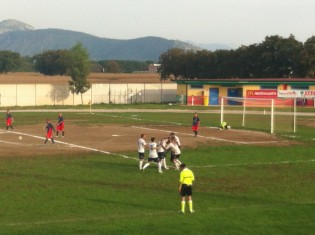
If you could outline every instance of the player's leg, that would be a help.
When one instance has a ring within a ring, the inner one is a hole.
[[[144,170],[150,165],[151,159],[149,158],[148,162],[143,166],[142,170]]]
[[[169,168],[166,163],[166,159],[164,157],[162,160],[162,165],[164,168],[164,169],[168,170]]]
[[[142,171],[143,166],[144,154],[145,153],[138,153],[139,155],[139,170]]]
[[[185,213],[185,196],[182,196],[181,199],[181,212],[184,213]]]
[[[159,157],[157,161],[159,161],[157,163],[158,167],[158,171],[159,173],[163,173],[162,170],[162,162],[160,158]]]
[[[190,213],[194,213],[193,206],[192,195],[189,195],[188,198],[188,204],[190,212]]]

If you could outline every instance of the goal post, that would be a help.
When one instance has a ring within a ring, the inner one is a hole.
[[[295,132],[295,125],[296,121],[295,118],[296,108],[292,111],[284,111],[279,107],[277,107],[274,99],[260,98],[227,97],[221,97],[220,102],[221,109],[220,114],[220,122],[226,121],[230,125],[239,128],[258,130],[269,132],[273,134],[276,132]]]

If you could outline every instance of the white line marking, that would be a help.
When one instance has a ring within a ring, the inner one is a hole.
[[[197,166],[189,166],[192,168],[212,168],[223,167],[240,166],[260,165],[270,165],[285,164],[302,163],[304,163],[315,162],[315,159],[311,159],[307,160],[302,160],[288,161],[270,162],[261,162],[243,163],[235,163],[227,164],[215,165]]]
[[[195,166],[190,166],[193,168],[204,168],[225,167],[241,166],[258,165],[266,165],[281,164],[300,163],[315,162],[315,159],[312,159],[308,160],[304,160],[288,161],[272,162],[268,162],[238,163],[225,164],[217,165]],[[57,143],[59,143],[70,147],[74,147],[92,151],[102,153],[108,155],[110,155],[122,157],[126,159],[137,160],[139,159],[135,157],[131,157],[126,155],[114,153],[89,147],[82,146],[75,144],[68,143],[56,140],[54,141]],[[31,137],[43,140],[45,140],[45,137],[42,137],[30,134],[19,132],[13,131],[9,131],[11,132],[5,132],[8,133],[20,135]],[[156,130],[164,132],[171,132],[168,130],[163,130],[153,129],[151,130]],[[192,134],[180,133],[183,134],[187,135],[191,135],[194,136]],[[6,141],[0,141],[1,142],[6,143]],[[133,126],[135,128],[139,128],[137,127]],[[151,129],[149,128],[144,128],[147,129]],[[44,146],[44,143],[43,145],[40,146]]]
[[[212,139],[214,140],[228,142],[240,144],[263,144],[272,143],[276,143],[279,141],[259,141],[251,142],[237,141],[224,139],[220,138],[204,136],[202,135],[201,135],[196,136],[200,138]],[[165,130],[150,128],[143,127],[131,126],[134,128],[149,130],[153,131],[157,131],[170,133],[170,130]],[[194,134],[186,134],[188,133],[176,132],[182,135],[190,136],[194,136]]]
[[[144,119],[139,118],[131,117],[122,116],[112,115],[104,113],[97,113],[97,115],[103,115],[111,117],[122,118],[127,119],[136,120],[140,121]],[[182,125],[182,123],[171,122],[167,121],[161,121],[157,120],[145,119],[147,121],[154,121],[155,123],[159,122],[161,123],[165,123],[177,125]]]
[[[81,146],[82,145],[73,144],[61,141],[55,140],[55,143],[58,143],[69,146],[70,147],[74,147],[79,148],[96,152],[105,153],[103,154],[118,156],[128,159],[137,159],[121,154],[112,153],[107,151],[97,149],[89,147]],[[9,133],[26,136],[35,138],[43,140],[47,139],[44,137],[42,137],[30,134],[19,132],[13,131],[11,131],[6,133]]]

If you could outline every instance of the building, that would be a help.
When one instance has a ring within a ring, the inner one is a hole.
[[[292,105],[294,99],[285,99],[277,97],[278,91],[292,90],[315,91],[315,79],[303,78],[287,78],[283,79],[271,78],[260,78],[258,79],[222,79],[192,80],[176,80],[173,82],[177,83],[177,102],[182,104],[193,105],[215,106],[220,104],[220,97],[235,97],[265,99],[275,99],[276,104],[287,105]],[[306,99],[302,97],[297,99],[297,103],[309,106],[314,106],[314,99]]]

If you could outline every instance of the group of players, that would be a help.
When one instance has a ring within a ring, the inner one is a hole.
[[[138,147],[139,165],[139,171],[143,171],[153,162],[157,163],[159,173],[163,173],[162,169],[169,169],[166,162],[166,153],[169,152],[171,153],[170,159],[174,166],[176,170],[180,170],[180,165],[181,163],[179,159],[181,152],[181,145],[179,137],[172,132],[170,136],[160,139],[157,143],[155,137],[152,137],[148,145],[145,140],[145,134],[141,134],[140,138],[139,138],[137,143]],[[148,160],[144,165],[145,148],[148,148],[149,152]]]
[[[181,145],[180,140],[178,136],[177,137],[173,131],[170,136],[160,139],[157,143],[155,137],[152,137],[149,144],[146,143],[145,138],[145,134],[141,134],[140,138],[138,140],[137,144],[138,148],[139,164],[139,170],[144,171],[152,162],[156,162],[158,167],[158,172],[163,174],[162,168],[169,169],[166,163],[166,153],[170,151],[170,159],[173,164],[176,170],[180,170],[181,163],[179,159],[181,152]],[[194,136],[197,137],[198,131],[200,124],[200,119],[197,113],[194,113],[192,120],[192,131],[194,132]],[[145,148],[149,148],[149,154],[147,163],[144,164]]]
[[[59,135],[59,133],[60,131],[63,138],[64,134],[64,119],[61,113],[58,114],[57,127],[57,132],[55,129],[53,125],[49,119],[46,120],[46,126],[43,128],[46,130],[46,134],[44,144],[46,144],[49,138],[54,144],[53,132],[56,132],[56,137],[60,136]],[[13,126],[14,120],[10,110],[7,110],[6,115],[6,132],[10,127],[13,131]]]

